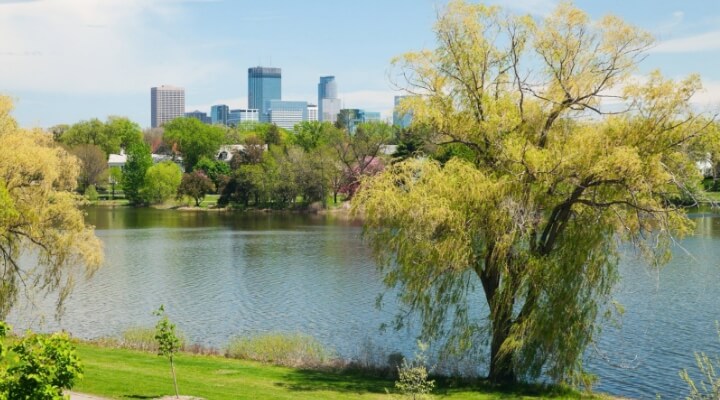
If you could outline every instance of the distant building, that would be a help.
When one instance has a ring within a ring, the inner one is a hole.
[[[380,122],[382,121],[380,112],[376,112],[366,111],[364,113],[364,117],[362,122]]]
[[[333,123],[335,123],[337,119],[337,115],[341,107],[341,101],[337,95],[337,84],[334,76],[325,76],[321,77],[318,86],[318,121],[327,121]]]
[[[281,100],[281,69],[277,68],[261,67],[253,67],[248,69],[248,109],[258,109],[260,112],[260,122],[269,122],[269,117],[266,106],[270,100]]]
[[[292,101],[268,100],[265,105],[267,112],[268,118],[267,122],[273,123],[282,128],[292,130],[295,124],[308,120],[308,104],[304,101]]]
[[[185,110],[185,93],[184,88],[164,85],[157,87],[151,87],[151,127],[155,128],[161,126],[165,123],[179,117],[183,117]]]
[[[185,113],[185,117],[192,118],[194,118],[206,124],[210,124],[211,123],[211,119],[207,114],[207,113],[197,110],[194,111]]]
[[[210,116],[212,124],[217,124],[228,125],[229,109],[228,105],[221,104],[223,105],[213,105],[211,108],[211,114]]]
[[[259,122],[259,109],[233,109],[229,111],[226,125],[231,126],[236,126],[242,123],[250,122],[251,123],[255,123]]]
[[[354,133],[358,124],[368,122],[381,122],[381,116],[380,112],[370,112],[359,109],[341,109],[337,117],[337,121],[340,127],[347,129],[349,133]]]
[[[411,111],[405,112],[400,112],[398,108],[400,104],[403,100],[412,97],[410,96],[394,96],[393,125],[402,128],[408,128],[411,124],[413,119],[413,115]]]
[[[309,104],[307,106],[307,121],[317,121],[319,120],[318,107],[317,105]]]

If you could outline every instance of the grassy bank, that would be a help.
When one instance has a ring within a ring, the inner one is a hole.
[[[212,400],[235,399],[392,399],[400,396],[385,393],[394,387],[393,381],[350,372],[330,372],[295,369],[272,366],[256,362],[230,359],[222,357],[181,354],[175,360],[181,394],[197,396]],[[105,348],[87,344],[78,344],[78,350],[85,369],[85,376],[72,390],[119,399],[150,399],[172,394],[173,389],[167,360],[150,353],[123,349]],[[471,386],[453,387],[445,382],[439,382],[434,399],[527,399],[538,398],[571,399],[583,398],[580,394],[568,392],[557,393],[541,392],[532,388],[518,388],[507,391],[500,391],[479,383]]]

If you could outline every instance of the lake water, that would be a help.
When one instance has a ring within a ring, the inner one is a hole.
[[[381,311],[374,306],[377,295],[383,291],[381,278],[360,238],[360,225],[326,216],[165,211],[148,209],[89,208],[88,219],[105,245],[106,264],[89,282],[80,282],[67,303],[67,310],[60,322],[53,320],[52,299],[36,299],[36,307],[18,307],[9,320],[18,328],[49,330],[64,329],[83,339],[114,335],[131,326],[154,326],[152,311],[162,304],[191,341],[221,348],[232,336],[273,331],[300,332],[314,336],[341,355],[351,358],[361,352],[368,341],[387,350],[412,354],[416,345],[412,332],[378,331],[381,323],[390,321],[397,307],[391,302]],[[652,272],[630,257],[621,265],[622,279],[615,296],[627,311],[619,327],[607,327],[597,345],[588,350],[586,366],[601,379],[596,390],[637,398],[682,397],[687,389],[678,376],[679,369],[694,366],[693,350],[720,354],[714,321],[720,320],[720,218],[709,214],[696,214],[697,234],[676,247],[674,260],[660,272]]]

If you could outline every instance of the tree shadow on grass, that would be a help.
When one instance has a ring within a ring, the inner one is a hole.
[[[283,381],[274,384],[292,391],[327,391],[358,394],[369,393],[381,394],[395,392],[395,383],[393,379],[384,378],[347,371],[297,370],[283,376]],[[522,384],[507,386],[501,386],[493,385],[482,379],[462,380],[447,378],[435,378],[436,384],[433,394],[440,397],[458,395],[462,393],[472,392],[490,395],[494,398],[507,400],[537,397],[542,398],[561,398],[566,399],[581,398],[581,394],[566,388],[554,387],[544,385]]]
[[[297,370],[283,376],[283,382],[279,382],[274,385],[283,387],[291,391],[331,391],[345,393],[386,393],[386,388],[390,390],[394,387],[394,381],[380,378],[360,375],[356,373],[313,370]]]

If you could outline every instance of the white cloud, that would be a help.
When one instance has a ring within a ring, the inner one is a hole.
[[[0,44],[0,90],[21,90],[84,93],[125,93],[143,91],[159,84],[170,84],[184,86],[203,81],[217,74],[226,72],[229,68],[222,62],[195,56],[187,43],[179,41],[168,30],[157,27],[178,23],[184,18],[184,4],[188,0],[78,0],[48,1],[0,3],[0,38],[12,38]]]
[[[703,90],[693,96],[691,102],[699,106],[703,106],[708,108],[714,112],[720,112],[720,81],[703,81]]]
[[[686,37],[673,39],[662,41],[649,52],[653,53],[687,53],[720,50],[720,31],[713,31]]]

